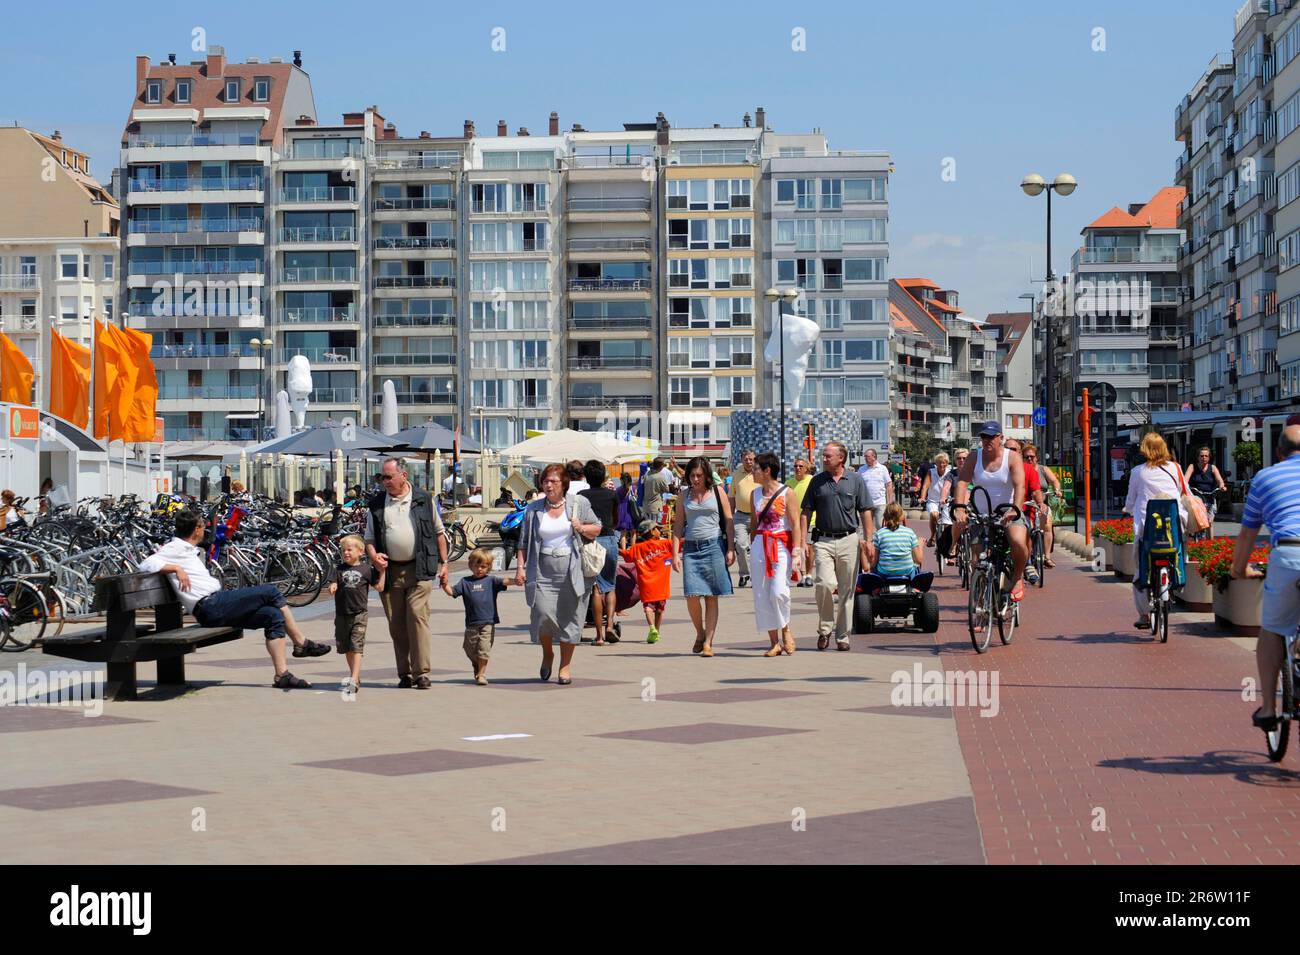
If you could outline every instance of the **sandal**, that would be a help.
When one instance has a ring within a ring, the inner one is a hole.
[[[700,652],[700,657],[713,657],[714,655],[713,650],[711,646],[704,646]]]
[[[796,650],[796,644],[792,632],[787,628],[782,635],[782,641],[781,648],[784,653],[791,656]]]
[[[276,677],[273,683],[274,688],[287,690],[290,689],[302,689],[313,688],[311,683],[295,676],[291,673],[287,671],[283,674]]]
[[[783,651],[780,644],[773,644],[767,652],[763,653],[763,657],[776,657],[781,655]]]
[[[1025,592],[1024,580],[1019,580],[1013,588],[1010,594],[1010,599],[1014,602],[1018,603],[1024,600]]]
[[[704,649],[704,643],[705,639],[702,635],[697,637],[692,652],[698,654],[702,653]]]
[[[1261,717],[1260,712],[1263,707],[1259,707],[1252,715],[1252,722],[1254,726],[1266,732],[1271,732],[1276,729],[1279,719],[1276,715],[1265,717]]]
[[[1055,562],[1049,557],[1044,559],[1044,566],[1049,569],[1054,569],[1056,566]]]

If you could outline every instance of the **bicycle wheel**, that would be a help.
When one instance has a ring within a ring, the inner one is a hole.
[[[1152,621],[1155,636],[1159,637],[1159,642],[1167,644],[1169,636],[1169,596],[1168,571],[1162,568],[1157,586],[1158,587],[1154,601],[1155,605]]]
[[[1019,621],[1019,605],[1010,599],[1010,592],[1002,587],[1000,580],[995,591],[994,605],[1000,641],[1004,645],[1009,645],[1012,641],[1015,628]],[[1004,577],[1010,577],[1010,569],[1004,571]]]
[[[945,558],[940,547],[936,546],[935,553],[938,576],[943,576],[945,563]]]
[[[457,524],[447,528],[448,546],[448,562],[453,562],[460,559],[468,550],[468,541],[463,527]]]
[[[0,604],[0,615],[4,616],[4,648],[8,650],[26,650],[43,637],[47,624],[47,615],[45,603],[38,588],[25,580],[17,579],[0,580],[0,591],[3,595],[3,600]]]
[[[973,645],[978,653],[985,653],[991,640],[993,624],[992,619],[992,578],[985,566],[976,566],[971,573],[970,588],[968,599],[968,627]]]
[[[1266,745],[1270,761],[1277,762],[1281,761],[1286,752],[1289,739],[1289,721],[1295,706],[1294,696],[1293,661],[1291,653],[1286,652],[1279,675],[1278,693],[1275,705],[1275,712],[1280,716],[1275,729],[1266,733]]]
[[[60,591],[51,583],[46,583],[41,589],[47,612],[47,631],[45,635],[56,636],[62,634],[66,621],[66,600]]]
[[[1045,586],[1045,542],[1043,533],[1040,530],[1035,532],[1034,539],[1034,545],[1033,562],[1035,570],[1038,576],[1038,582],[1037,586],[1041,589]]]

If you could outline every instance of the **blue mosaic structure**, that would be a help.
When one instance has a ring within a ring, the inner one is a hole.
[[[765,451],[780,452],[783,464],[782,480],[793,474],[793,460],[808,456],[804,445],[806,424],[812,424],[818,449],[828,440],[839,440],[848,447],[850,464],[860,460],[862,451],[860,416],[856,410],[841,408],[822,409],[787,409],[785,413],[785,447],[780,450],[780,414],[775,410],[734,411],[731,416],[730,469],[735,470],[742,450],[752,449],[760,453]],[[820,458],[813,456],[813,471],[821,470]]]

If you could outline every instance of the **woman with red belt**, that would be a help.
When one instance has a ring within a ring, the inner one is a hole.
[[[765,452],[755,458],[754,474],[758,484],[753,493],[752,508],[753,519],[750,564],[757,627],[768,632],[772,647],[763,655],[772,657],[795,652],[795,642],[790,630],[790,582],[792,562],[795,569],[802,569],[803,555],[797,496],[793,490],[780,481],[782,466],[780,459],[773,453]]]

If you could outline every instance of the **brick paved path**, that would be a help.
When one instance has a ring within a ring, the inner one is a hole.
[[[0,838],[13,861],[156,862],[429,862],[528,861],[831,862],[1294,861],[1297,762],[1268,765],[1237,688],[1254,671],[1249,642],[1211,636],[1203,616],[1179,625],[1163,648],[1134,632],[1127,586],[1102,580],[1063,557],[1046,590],[1031,592],[1014,645],[976,656],[965,633],[964,594],[951,576],[939,582],[944,621],[936,637],[901,630],[854,637],[852,653],[814,651],[812,590],[795,590],[796,656],[763,659],[748,590],[726,601],[716,658],[696,658],[684,600],[672,600],[662,643],[647,646],[639,607],[624,617],[625,641],[613,647],[579,649],[572,688],[537,682],[538,651],[528,641],[521,593],[507,592],[487,689],[474,686],[460,648],[461,610],[452,600],[436,599],[433,690],[398,690],[383,615],[374,603],[362,693],[351,703],[337,693],[343,664],[335,655],[292,663],[317,689],[284,693],[269,690],[270,667],[259,638],[207,649],[189,659],[193,690],[177,698],[109,704],[100,718],[48,707],[0,707],[7,773],[0,790]],[[974,706],[898,706],[892,679],[910,681],[915,668],[997,671],[999,714],[985,719]],[[310,637],[329,640],[331,608],[321,603],[303,612]],[[0,658],[0,665],[59,666],[53,659],[30,653]],[[1106,831],[1093,832],[1094,809],[1104,810]]]

